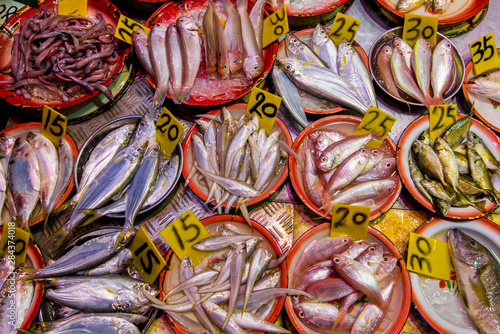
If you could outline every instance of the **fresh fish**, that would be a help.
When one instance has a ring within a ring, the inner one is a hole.
[[[494,71],[486,72],[474,77],[467,80],[466,85],[468,92],[496,101],[500,101],[500,70],[496,70]]]
[[[468,147],[468,151],[467,153],[471,175],[472,179],[482,188],[496,193],[496,191],[493,186],[488,170],[485,163],[481,157],[473,147],[473,143],[469,141],[467,143]]]
[[[8,187],[7,180],[7,175],[4,168],[3,164],[0,161],[0,214],[1,214],[4,207],[4,204],[6,200],[7,194],[7,185]]]
[[[261,192],[250,186],[244,182],[223,177],[206,171],[198,167],[196,167],[205,177],[216,183],[230,193],[234,195],[242,197],[251,198],[257,197],[261,195]]]
[[[391,70],[391,59],[393,51],[392,47],[387,44],[382,47],[377,56],[377,63],[380,74],[389,92],[394,96],[399,97],[399,92],[395,83]]]
[[[305,296],[310,299],[314,299],[314,297],[306,292],[298,289],[286,288],[273,288],[252,292],[250,300],[247,306],[247,311],[252,311],[257,309],[265,303],[268,303],[276,298],[281,297],[288,295],[299,296]],[[239,296],[236,305],[236,310],[241,310],[243,306],[244,296]]]
[[[317,265],[319,266],[314,266],[309,268],[299,277],[295,276],[288,280],[293,280],[297,281],[293,284],[290,285],[299,290],[304,290],[313,283],[327,278],[334,272],[332,264],[331,268],[330,266]]]
[[[223,176],[228,176],[236,153],[238,150],[244,147],[248,139],[253,132],[258,130],[259,124],[258,118],[255,114],[250,121],[246,123],[237,130],[234,135],[231,141],[227,147],[225,153],[225,163],[224,172]]]
[[[349,311],[349,308],[353,305],[359,300],[360,300],[363,295],[360,291],[356,291],[344,297],[340,300],[340,304],[337,317],[334,324],[334,328],[342,328],[346,317]]]
[[[179,105],[181,102],[181,89],[183,78],[183,74],[184,60],[180,42],[180,38],[176,24],[174,23],[168,26],[165,39],[167,50],[167,61],[169,76],[168,92],[174,103]]]
[[[194,286],[199,286],[204,285],[212,281],[218,274],[218,272],[213,270],[204,270],[194,275],[190,278],[186,280],[181,282],[173,288],[166,294],[166,298],[175,294],[181,291]]]
[[[246,333],[236,322],[232,316],[228,317],[228,313],[222,309],[217,305],[213,303],[207,302],[202,303],[203,308],[209,317],[218,327],[223,329],[225,333],[232,334],[244,334]]]
[[[215,31],[217,38],[217,43],[218,47],[217,52],[217,70],[221,78],[225,79],[229,78],[230,69],[229,68],[230,64],[229,59],[229,52],[227,43],[224,32],[224,28],[215,10],[213,13],[214,17],[214,21]]]
[[[4,158],[8,161],[12,152],[16,138],[5,132],[1,132],[3,133],[0,133],[0,159],[4,159]]]
[[[347,258],[351,259],[355,259],[366,250],[368,249],[370,245],[367,241],[363,240],[360,240],[355,242],[342,252],[338,253],[341,255]]]
[[[148,47],[148,36],[142,28],[138,27],[133,29],[132,36],[132,40],[135,53],[138,57],[141,64],[146,71],[148,75],[149,75],[155,80],[156,80],[154,71]]]
[[[462,144],[462,142],[466,139],[472,124],[472,111],[468,116],[457,119],[456,121],[446,128],[440,136],[441,137],[446,140],[446,141],[452,149],[455,149]]]
[[[389,253],[385,253],[383,257],[379,267],[375,275],[376,280],[379,282],[383,280],[389,276],[395,269],[396,268],[398,263],[398,259],[393,256]]]
[[[443,200],[447,202],[451,202],[451,198],[449,194],[447,193],[442,184],[437,181],[429,179],[424,179],[420,181],[420,183],[424,188],[427,192],[433,196]]]
[[[434,145],[434,149],[441,163],[443,170],[444,178],[448,185],[452,187],[455,192],[457,192],[457,190],[459,179],[459,171],[454,152],[444,139],[437,137]]]
[[[123,248],[114,256],[110,259],[94,268],[84,271],[80,271],[76,273],[79,275],[92,276],[96,276],[112,274],[120,274],[126,271],[126,270],[132,263],[133,258],[132,253],[128,248]]]
[[[310,141],[306,141],[305,146],[303,150],[303,159],[305,163],[305,168],[303,172],[304,182],[304,189],[308,197],[316,206],[320,207],[323,196],[324,196],[325,188],[320,179],[317,175],[317,170],[314,161],[312,142]]]
[[[490,200],[498,203],[498,199],[492,191],[485,189],[481,188],[473,179],[468,176],[464,175],[460,175],[458,188],[464,195],[469,196],[479,196],[483,195],[489,198]]]
[[[262,49],[258,44],[255,34],[254,27],[253,27],[248,13],[247,4],[247,0],[238,0],[237,5],[237,10],[240,16],[244,50],[246,56],[243,63],[243,69],[248,79],[255,79],[264,71],[264,61],[262,53]]]
[[[250,330],[260,331],[268,333],[291,333],[282,327],[269,322],[263,320],[255,316],[250,313],[244,312],[240,312],[236,311],[233,318],[240,327]]]
[[[485,163],[488,169],[496,172],[500,172],[500,163],[497,159],[492,153],[484,144],[482,139],[478,135],[471,131],[468,132],[467,138],[468,142],[470,142],[474,145],[473,147],[476,151],[481,157]]]
[[[237,303],[237,300],[242,281],[246,259],[247,258],[246,251],[245,243],[235,244],[235,256],[231,264],[231,275],[229,280],[230,282],[230,298],[228,304],[226,319],[221,327],[224,331],[226,326],[231,319]],[[237,309],[242,309],[241,307]],[[249,273],[250,276],[250,270]]]
[[[455,69],[452,45],[450,41],[446,39],[444,39],[435,46],[433,53],[431,75],[431,84],[434,94],[433,99],[434,99],[433,103],[437,105],[440,104],[444,104],[444,100],[443,95],[448,87],[451,80],[452,80]],[[434,0],[435,3],[442,0]]]
[[[389,157],[383,159],[373,168],[369,171],[358,176],[354,183],[359,183],[372,181],[381,180],[389,177],[393,175],[396,169],[396,159],[393,157]]]
[[[114,316],[110,314],[101,315],[97,313],[87,317],[86,316],[74,318],[70,320],[65,319],[64,323],[56,325],[56,328],[44,330],[43,333],[51,334],[76,333],[99,334],[140,334],[141,332],[134,324],[118,316]],[[43,332],[35,332],[28,331],[28,333],[42,333]]]
[[[272,255],[262,248],[259,247],[254,253],[251,258],[250,265],[249,274],[246,285],[245,294],[245,298],[243,306],[243,311],[244,313],[249,300],[251,292],[254,291],[254,286],[258,278],[266,271],[269,264],[272,258]]]
[[[330,180],[326,187],[326,193],[332,193],[346,186],[356,179],[359,176],[366,166],[370,158],[370,153],[365,149],[363,148],[353,153],[342,162],[335,170],[335,171],[330,178]]]
[[[415,75],[417,83],[426,101],[431,101],[432,97],[431,92],[431,72],[433,57],[432,58],[433,53],[432,48],[429,42],[422,38],[417,40],[414,46],[414,51],[411,59],[413,72]]]
[[[393,40],[392,44],[393,50],[398,49],[402,54],[403,59],[404,57],[404,62],[407,66],[411,73],[412,68],[411,64],[411,60],[413,52],[413,48],[408,45],[403,39],[399,37],[395,37]]]
[[[163,105],[167,92],[170,75],[168,66],[166,66],[167,59],[166,36],[168,25],[164,23],[157,23],[152,28],[148,37],[148,46],[153,68],[155,73],[156,83],[156,90],[153,98],[155,106]]]
[[[293,58],[298,60],[302,63],[310,63],[320,67],[327,68],[324,61],[305,43],[300,40],[296,35],[291,32],[288,32],[285,37],[285,47],[288,57]]]
[[[7,279],[13,272],[15,268],[13,263],[8,257],[7,253],[4,253],[0,255],[0,290],[1,292],[3,286]]]
[[[211,161],[210,155],[203,141],[199,135],[195,134],[191,137],[192,139],[192,146],[193,154],[197,162],[203,170],[211,172],[215,172],[214,171]],[[211,197],[213,193],[217,203],[220,199],[221,195],[217,188],[217,184],[211,180],[207,178],[207,185],[209,190],[209,194],[207,202]]]
[[[420,7],[428,2],[430,0],[399,0],[396,6],[396,8],[399,12],[403,13],[407,13],[412,11]]]
[[[50,214],[54,209],[57,203],[60,201],[67,189],[71,180],[74,164],[74,160],[73,151],[68,141],[64,138],[62,138],[59,143],[57,151],[58,155],[58,171],[57,182],[52,196],[47,207],[47,219]]]
[[[29,314],[32,304],[35,291],[35,287],[33,281],[23,279],[25,276],[24,272],[17,269],[10,275],[0,291],[0,333],[5,334],[15,333],[17,328],[20,328],[25,319]],[[14,310],[14,314],[12,313],[12,305],[15,305]]]
[[[306,326],[315,331],[322,333],[329,334],[333,332],[334,325],[338,314],[338,308],[332,304],[326,303],[315,303],[305,302],[297,305],[294,310],[301,322],[303,322]],[[353,325],[354,319],[351,315],[347,314],[345,319],[343,328],[349,328]],[[336,328],[337,330],[341,330],[342,328]]]
[[[320,23],[318,23],[315,28],[312,34],[311,44],[311,48],[328,66],[333,73],[338,74],[337,63],[337,57],[338,49],[336,45],[330,37],[328,33]]]
[[[16,225],[24,230],[29,231],[29,218],[39,199],[39,192],[41,188],[41,179],[39,165],[35,151],[27,141],[21,138],[17,138],[14,144],[7,172],[8,187],[12,193],[17,214],[16,221]]]
[[[305,291],[314,296],[318,301],[322,302],[326,302],[340,299],[356,291],[358,291],[342,279],[340,278],[328,278],[316,281],[311,284],[307,287]]]
[[[352,85],[361,95],[368,106],[372,105],[376,107],[378,106],[372,81],[371,75],[364,61],[351,43],[344,39],[339,45],[337,57],[337,66],[339,75]]]
[[[176,324],[180,326],[183,330],[189,333],[199,333],[208,334],[209,332],[204,328],[196,321],[192,320],[190,317],[186,316],[181,313],[170,311],[166,311],[167,315],[174,320]]]
[[[185,101],[189,98],[196,77],[201,63],[201,56],[202,58],[200,38],[197,27],[194,21],[188,17],[182,16],[177,18],[176,24],[180,40],[181,51],[183,63],[183,67],[182,84],[180,92],[180,101],[181,103]]]
[[[245,242],[251,239],[255,239],[255,236],[245,235],[239,235],[237,236],[212,236],[201,240],[192,246],[195,249],[202,251],[214,251],[223,249],[229,247],[235,243]]]
[[[414,160],[410,157],[409,158],[409,165],[410,175],[414,184],[421,193],[426,197],[429,202],[432,202],[432,197],[427,191],[421,183],[420,183],[424,178],[423,174],[417,166]]]
[[[464,154],[454,151],[456,160],[458,167],[459,172],[461,175],[470,174],[470,171],[468,163],[468,159],[466,153]]]
[[[371,244],[369,248],[359,256],[355,259],[366,267],[375,275],[381,262],[383,258],[384,251],[381,245],[375,243]]]
[[[433,147],[434,143],[432,142],[430,138],[430,134],[428,130],[426,130],[422,132],[418,138],[422,143],[431,146],[429,147]]]
[[[261,50],[263,46],[262,42],[263,36],[263,28],[264,12],[264,8],[267,0],[257,0],[251,10],[249,15],[251,23],[254,28],[255,36],[256,36],[257,44]]]
[[[261,160],[260,166],[260,170],[258,176],[253,185],[254,188],[262,193],[271,180],[276,174],[277,169],[281,160],[280,149],[278,144],[274,144],[268,151],[262,151],[266,153]]]
[[[205,62],[210,78],[215,79],[215,74],[217,70],[217,58],[218,42],[216,34],[213,3],[209,0],[207,3],[207,9],[203,18],[203,25],[202,23],[204,45],[205,53]]]
[[[457,281],[465,307],[470,317],[478,329],[480,333],[500,333],[500,305],[496,302],[500,297],[499,293],[500,291],[499,279],[500,275],[500,266],[498,261],[486,247],[470,236],[457,228],[451,228],[448,232],[448,244],[452,261],[457,277]]]
[[[432,178],[439,181],[444,185],[446,185],[443,169],[441,162],[439,158],[433,149],[429,146],[424,144],[418,140],[415,140],[412,145],[412,150],[414,159],[422,173],[427,175]]]
[[[229,64],[229,68],[232,73],[236,73],[243,67],[244,53],[243,39],[242,35],[241,22],[240,17],[236,9],[233,4],[227,1],[223,0],[226,10],[228,14],[227,20],[224,28],[224,32],[228,46]]]
[[[138,143],[142,143],[145,141],[156,141],[156,129],[155,122],[151,116],[146,112],[141,118],[136,126],[132,137],[130,142],[128,146]]]
[[[435,13],[441,14],[445,12],[448,8],[450,4],[453,1],[449,0],[433,0],[432,3],[432,7]]]

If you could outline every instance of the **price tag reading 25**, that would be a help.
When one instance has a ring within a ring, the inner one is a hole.
[[[438,17],[423,15],[410,14],[406,14],[405,17],[403,29],[403,33],[402,37],[404,41],[412,47],[414,46],[418,39],[423,38],[429,42],[432,46],[436,46],[436,42],[438,23]]]
[[[282,6],[281,8],[276,11],[271,15],[263,21],[263,30],[262,43],[264,48],[278,39],[289,31],[288,19],[287,15],[286,6]]]
[[[373,106],[370,106],[363,118],[361,122],[353,135],[364,135],[371,132],[376,132],[381,138],[378,140],[374,140],[370,141],[367,145],[368,147],[379,148],[388,134],[396,120],[397,119],[390,115]]]
[[[275,95],[260,89],[256,87],[254,87],[251,92],[249,100],[246,111],[250,119],[255,114],[259,117],[259,121],[260,127],[265,129],[268,135],[272,132],[274,125],[282,99],[281,97]]]
[[[457,108],[455,104],[451,104],[449,105],[431,105],[429,112],[429,134],[432,141],[435,141],[447,127],[456,121],[457,117]]]
[[[448,245],[446,242],[427,237],[414,233],[410,233],[407,257],[407,269],[411,271],[444,280],[450,280],[450,276],[451,266]]]
[[[167,242],[170,247],[179,258],[182,259],[187,256],[192,260],[193,266],[197,266],[200,263],[208,256],[209,252],[203,252],[192,248],[192,245],[203,239],[210,237],[210,234],[204,226],[199,221],[190,209],[160,232],[160,236]]]
[[[500,61],[497,50],[496,45],[494,38],[493,33],[490,33],[468,45],[471,53],[474,69],[475,74],[478,75],[491,70],[500,68]]]
[[[160,252],[158,250],[143,227],[141,226],[130,245],[129,248],[133,255],[133,264],[138,269],[141,276],[146,283],[151,284],[154,282],[166,263]]]
[[[160,115],[156,124],[156,138],[160,146],[162,152],[167,158],[171,155],[181,138],[182,134],[184,130],[184,126],[164,107]]]
[[[330,236],[332,237],[347,236],[353,238],[353,240],[367,240],[368,226],[371,210],[370,206],[343,205],[339,204],[334,204],[332,210],[332,216]]]
[[[42,123],[41,134],[51,140],[55,147],[57,147],[61,138],[65,137],[66,133],[67,122],[67,118],[48,106],[44,105],[43,110]]]
[[[346,15],[342,13],[337,13],[329,34],[331,38],[338,47],[344,38],[351,43],[353,42],[358,29],[361,23],[361,21]]]
[[[127,43],[132,44],[132,33],[135,28],[141,28],[145,31],[147,35],[149,35],[150,29],[131,19],[121,14],[118,22],[114,37],[115,37]]]

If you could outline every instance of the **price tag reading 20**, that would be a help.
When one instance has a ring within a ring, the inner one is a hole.
[[[156,124],[156,138],[160,146],[162,152],[165,156],[169,157],[173,152],[181,137],[184,130],[184,126],[164,107],[160,115]]]
[[[414,233],[410,233],[407,257],[407,269],[411,271],[444,280],[450,280],[450,276],[451,266],[448,245],[446,242],[427,237]]]
[[[289,31],[288,19],[287,15],[286,6],[282,6],[281,8],[276,11],[271,15],[263,21],[263,27],[262,46],[265,47],[277,40]]]
[[[370,106],[363,118],[361,122],[353,135],[364,135],[368,133],[373,132],[377,133],[380,137],[380,139],[370,141],[367,145],[368,147],[379,148],[388,134],[396,120],[397,119],[390,115],[373,106]]]
[[[493,33],[490,33],[468,45],[471,53],[474,69],[475,74],[478,75],[491,70],[500,68],[500,61],[497,50],[496,45],[494,38]]]
[[[329,34],[331,38],[338,47],[344,38],[351,43],[353,42],[358,29],[361,23],[361,21],[346,15],[342,13],[337,13]]]
[[[66,133],[67,122],[67,118],[48,106],[44,105],[43,110],[42,123],[41,134],[51,140],[55,147],[57,147],[61,138],[65,137]]]
[[[114,37],[115,37],[129,44],[132,44],[132,33],[135,28],[141,28],[145,31],[147,35],[149,35],[150,29],[131,19],[121,14],[118,22]]]
[[[344,236],[348,236],[356,240],[367,240],[368,226],[371,210],[370,206],[343,205],[339,204],[334,204],[332,210],[332,216],[330,236],[333,237]]]
[[[197,266],[200,263],[208,256],[209,252],[203,252],[192,248],[192,245],[203,239],[210,237],[210,234],[204,226],[203,226],[190,209],[160,232],[160,236],[167,242],[170,247],[179,258],[182,259],[187,256],[192,260],[193,266]]]
[[[260,89],[255,86],[252,90],[247,107],[246,111],[250,119],[255,113],[259,118],[260,128],[264,128],[269,136],[272,131],[274,125],[282,99],[281,97],[275,95]]]
[[[423,38],[429,42],[432,46],[436,46],[436,42],[438,23],[438,17],[423,15],[410,14],[406,14],[405,17],[403,29],[403,33],[402,37],[404,41],[412,47],[414,46],[418,39]]]
[[[432,141],[435,141],[447,127],[456,121],[457,117],[457,108],[455,104],[449,105],[431,105],[429,112],[429,134]]]
[[[138,269],[141,276],[146,283],[151,284],[154,282],[166,263],[160,252],[158,250],[143,227],[141,226],[130,245],[129,248],[133,256],[133,264]]]

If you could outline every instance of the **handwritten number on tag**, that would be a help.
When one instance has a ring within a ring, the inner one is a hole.
[[[278,110],[278,109],[275,104],[269,103],[263,103],[266,101],[266,97],[263,93],[259,92],[256,97],[257,101],[255,105],[251,108],[249,112],[252,113],[256,113],[261,119],[263,114],[269,118],[276,117]],[[259,107],[261,107],[262,114],[258,111]],[[267,112],[266,109],[271,109],[271,112]]]
[[[144,259],[144,256],[140,256],[141,255],[141,254],[144,250],[148,248],[148,245],[145,241],[134,253],[135,256],[139,256],[142,267],[147,274],[151,275],[153,268],[153,259],[158,265],[162,263],[161,262],[155,254],[152,249],[148,249],[145,254],[146,257],[148,262],[146,266]]]

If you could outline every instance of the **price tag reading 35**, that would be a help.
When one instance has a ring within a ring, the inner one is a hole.
[[[442,241],[427,237],[414,233],[410,233],[407,257],[407,269],[411,271],[426,275],[432,277],[445,280],[450,280],[450,275],[451,267],[449,251],[447,242]]]
[[[432,46],[436,45],[437,32],[438,26],[438,17],[423,15],[410,14],[406,14],[404,22],[402,39],[413,48],[418,39],[423,38],[429,42]]]
[[[151,284],[155,281],[157,277],[166,264],[164,259],[151,240],[145,229],[141,226],[139,230],[136,234],[129,247],[129,248],[133,255],[133,264],[138,269],[141,276],[146,283]]]
[[[370,141],[366,146],[374,148],[379,148],[388,134],[396,120],[397,119],[390,115],[373,106],[370,106],[363,118],[361,122],[353,135],[364,135],[371,132],[376,132],[381,138],[378,140],[374,140]]]
[[[30,233],[26,231],[15,226],[14,222],[4,222],[1,234],[0,243],[0,247],[1,253],[7,254],[14,263],[17,266],[25,262],[29,244],[30,237]]]
[[[160,146],[161,151],[167,158],[171,155],[181,138],[182,134],[184,130],[184,126],[164,107],[160,115],[156,124],[156,138]]]
[[[478,75],[491,70],[500,68],[500,61],[497,50],[496,45],[493,34],[494,33],[490,33],[472,43],[469,44],[469,47],[472,58],[474,69],[475,74]]]
[[[69,15],[76,16],[81,15],[82,17],[86,17],[87,15],[87,0],[59,0],[58,3],[58,14],[61,15]]]
[[[263,37],[262,41],[263,47],[265,47],[277,40],[289,31],[289,28],[287,15],[286,6],[282,6],[281,8],[276,11],[271,15],[263,21]]]
[[[367,240],[368,226],[370,216],[371,208],[368,206],[344,205],[338,204],[334,204],[332,210],[332,217],[330,235],[332,237],[346,236],[350,237],[354,240]]]
[[[131,19],[121,14],[116,29],[114,37],[115,37],[129,44],[132,44],[132,33],[135,28],[142,28],[148,36],[149,35],[150,29]]]
[[[351,43],[353,42],[358,29],[361,23],[361,21],[346,15],[342,13],[337,13],[334,21],[332,24],[329,35],[338,47],[344,38]]]
[[[66,133],[67,122],[67,118],[48,106],[44,105],[43,110],[42,123],[41,134],[51,140],[55,147],[57,147],[61,138],[65,137]]]
[[[260,89],[256,87],[254,87],[251,92],[249,100],[246,111],[250,119],[255,113],[259,117],[259,121],[260,127],[265,129],[268,135],[272,132],[274,125],[282,99],[281,97],[275,95]]]
[[[160,236],[167,242],[170,247],[179,258],[182,259],[187,256],[191,259],[194,267],[201,263],[210,253],[197,250],[191,246],[201,240],[210,237],[210,234],[204,226],[203,226],[190,209],[160,232]]]
[[[435,141],[447,127],[456,121],[457,117],[457,108],[455,104],[451,104],[449,105],[431,105],[429,112],[429,134],[432,141]]]

